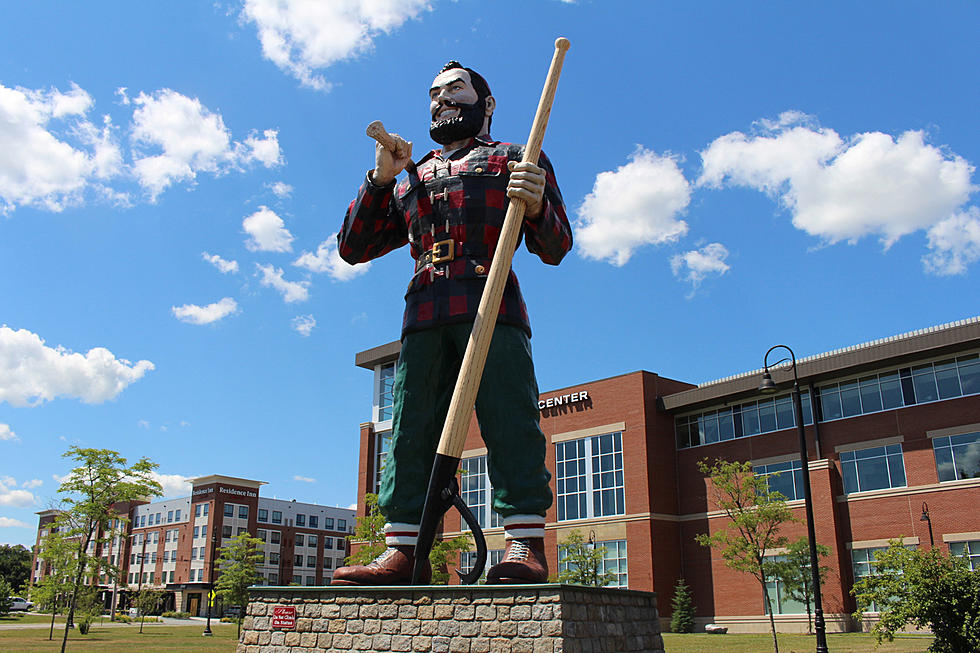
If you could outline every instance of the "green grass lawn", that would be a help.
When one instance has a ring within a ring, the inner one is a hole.
[[[51,615],[37,614],[29,614],[22,612],[16,612],[0,618],[0,625],[32,624],[39,623],[50,623]],[[64,616],[57,616],[55,624],[64,623]]]
[[[212,623],[213,636],[208,638],[202,636],[203,624],[196,622],[187,626],[167,626],[147,623],[141,636],[138,623],[124,626],[101,628],[94,624],[88,635],[80,635],[76,630],[70,631],[67,651],[83,651],[103,653],[117,653],[137,651],[141,653],[234,653],[237,643],[237,627],[233,624]],[[7,653],[27,653],[60,651],[62,631],[56,628],[54,641],[47,641],[47,629],[24,629],[0,630],[0,651]]]
[[[765,653],[772,650],[771,634],[682,634],[664,633],[665,653],[704,653],[708,651],[715,653]],[[829,652],[838,653],[925,653],[932,641],[932,637],[915,635],[898,636],[893,643],[884,642],[876,648],[876,641],[873,636],[861,633],[827,634]],[[811,636],[788,634],[779,634],[778,639],[780,653],[809,653],[815,650],[815,638]]]

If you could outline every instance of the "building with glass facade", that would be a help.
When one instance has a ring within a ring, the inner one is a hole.
[[[561,544],[573,529],[604,550],[604,570],[615,575],[614,585],[658,593],[660,613],[667,620],[675,581],[683,576],[692,590],[700,624],[720,623],[737,632],[768,629],[761,590],[752,578],[728,569],[718,554],[697,544],[694,537],[722,528],[727,518],[719,511],[698,461],[719,459],[747,461],[786,497],[799,522],[783,526],[791,541],[806,536],[799,444],[791,395],[792,374],[780,368],[771,371],[781,393],[760,394],[761,369],[698,385],[639,371],[544,392],[540,395],[541,426],[549,442],[547,458],[555,501],[547,515],[546,543],[551,571],[562,569]],[[856,579],[874,572],[874,555],[895,538],[910,546],[942,546],[980,568],[980,336],[978,317],[798,359],[817,541],[831,548],[822,599],[829,631],[854,629],[851,589]],[[372,419],[360,425],[359,496],[377,491],[387,452],[391,426],[391,383],[400,345],[394,342],[357,354],[355,364],[374,373]],[[494,563],[504,549],[503,528],[491,509],[485,450],[474,418],[469,431],[460,480],[462,496],[483,524]],[[807,620],[803,607],[787,597],[775,578],[768,587],[779,629],[805,631]],[[448,514],[446,536],[465,532],[456,513]],[[472,554],[463,554],[460,566],[472,566]]]

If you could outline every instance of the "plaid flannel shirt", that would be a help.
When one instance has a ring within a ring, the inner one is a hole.
[[[351,264],[372,260],[409,243],[416,270],[408,285],[402,335],[431,327],[474,320],[509,202],[505,190],[509,179],[508,162],[521,160],[524,146],[477,138],[444,160],[435,149],[417,163],[417,174],[379,188],[368,176],[348,210],[338,238],[339,255]],[[572,246],[572,233],[552,166],[543,152],[538,163],[546,172],[547,179],[541,216],[524,220],[521,236],[529,250],[547,264],[557,265]],[[526,307],[515,274],[511,269],[498,315],[498,323],[516,325],[531,333]],[[418,260],[437,243],[451,238],[456,256],[451,262],[432,265]]]

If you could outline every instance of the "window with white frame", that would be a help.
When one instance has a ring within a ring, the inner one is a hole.
[[[377,372],[377,410],[378,414],[377,421],[386,421],[392,419],[393,411],[393,392],[396,364],[393,362],[380,365]]]
[[[374,466],[375,474],[374,493],[379,493],[384,468],[389,449],[390,449],[391,435],[390,431],[376,433],[375,448],[375,464]],[[333,518],[325,518],[325,529],[333,529]]]
[[[950,542],[949,545],[951,555],[960,556],[966,558],[971,571],[980,571],[980,540],[969,540],[971,541]]]
[[[856,548],[851,551],[852,565],[855,584],[865,578],[870,576],[875,575],[877,563],[876,558],[877,554],[888,549],[888,547],[869,547],[867,548]],[[865,612],[879,612],[883,605],[874,602],[866,608]],[[915,548],[907,544],[905,548]]]
[[[980,478],[980,432],[933,438],[933,445],[938,477],[940,482],[975,478]]]
[[[481,528],[492,528],[502,526],[501,516],[492,509],[492,488],[490,484],[487,467],[487,455],[482,455],[461,460],[460,496],[474,514]],[[468,531],[468,526],[463,522],[463,529]]]
[[[907,486],[901,443],[872,447],[858,450],[841,452],[840,459],[845,493],[850,493],[889,488],[903,487]]]
[[[766,589],[773,614],[807,614],[803,603],[790,597],[781,578],[777,575],[767,577]],[[784,562],[787,556],[765,556],[764,560],[768,563]],[[763,600],[763,613],[768,615],[768,609]],[[807,564],[807,574],[809,569]]]
[[[558,520],[562,521],[612,515],[625,514],[625,502],[622,447],[622,437],[620,432],[606,434],[556,443],[556,475]]]
[[[461,553],[459,568],[460,573],[469,573],[473,568],[476,562],[476,552],[469,551]],[[487,552],[487,558],[482,577],[485,577],[487,572],[491,566],[498,564],[502,561],[505,550],[501,549],[489,549]]]
[[[610,587],[628,587],[628,574],[627,545],[626,540],[610,540],[606,541],[595,542],[594,547],[602,550],[602,559],[597,570],[600,576],[607,573],[612,574],[611,581],[605,586]],[[559,545],[558,550],[558,572],[574,569],[578,566],[566,558],[566,546]]]
[[[770,492],[779,492],[787,500],[795,500],[804,498],[801,460],[797,459],[783,462],[755,465],[753,469],[756,476],[765,476]]]

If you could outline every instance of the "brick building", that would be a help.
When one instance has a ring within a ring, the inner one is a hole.
[[[781,393],[760,395],[761,369],[697,386],[642,370],[541,393],[541,427],[549,442],[547,458],[555,501],[547,515],[546,544],[551,571],[561,568],[559,545],[573,529],[605,548],[605,569],[616,574],[614,585],[658,592],[660,615],[669,619],[674,583],[682,575],[693,590],[700,624],[720,622],[736,632],[768,629],[761,592],[752,578],[727,569],[719,555],[696,544],[695,535],[713,531],[725,523],[696,464],[704,458],[748,461],[786,496],[800,523],[786,525],[783,532],[792,540],[806,535],[797,432],[790,395],[792,375],[780,368],[772,373]],[[850,590],[856,578],[872,572],[875,553],[892,538],[904,538],[906,545],[937,545],[968,556],[976,569],[980,564],[980,317],[798,359],[817,540],[833,551],[822,563],[831,568],[822,591],[828,630],[849,630],[855,626],[847,615],[856,609]],[[372,419],[360,425],[359,497],[377,490],[390,436],[392,383],[400,343],[395,342],[356,354],[355,364],[374,372]],[[482,523],[494,563],[505,546],[499,519],[490,509],[486,453],[474,418],[462,458],[461,493]],[[803,608],[786,598],[775,580],[769,589],[780,630],[805,630],[807,621]],[[452,511],[446,519],[447,536],[462,532],[458,516]],[[471,566],[471,554],[462,555],[461,567]]]
[[[90,546],[89,553],[122,568],[118,583],[109,583],[105,576],[97,580],[107,606],[125,606],[129,595],[147,586],[165,591],[165,608],[204,616],[211,582],[221,573],[211,563],[231,537],[246,531],[263,541],[263,560],[259,568],[260,584],[277,585],[328,585],[334,571],[349,553],[348,535],[353,532],[354,511],[350,509],[261,497],[260,488],[265,482],[219,475],[210,475],[193,479],[191,496],[115,506],[117,512],[128,517],[129,521],[113,520],[106,544]],[[59,514],[54,510],[40,511],[31,582],[37,582],[47,571],[37,557],[41,541]]]

